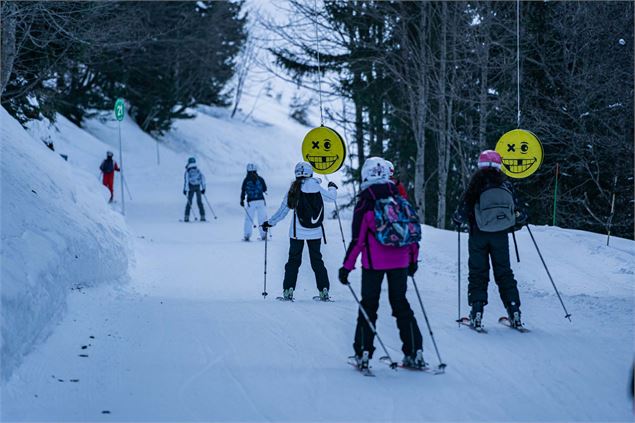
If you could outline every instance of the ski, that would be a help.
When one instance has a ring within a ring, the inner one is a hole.
[[[475,332],[487,334],[487,330],[482,326],[478,328],[472,325],[469,318],[467,317],[463,317],[457,322],[459,323],[475,331]]]
[[[417,372],[423,372],[428,373],[434,375],[444,374],[445,372],[444,368],[436,368],[429,367],[428,363],[426,363],[426,366],[421,368],[417,367],[404,366],[403,363],[395,363],[397,368],[399,368]],[[384,356],[378,359],[385,364],[391,367],[390,357]]]
[[[352,366],[361,373],[365,376],[370,377],[375,377],[375,375],[370,368],[361,368],[358,366],[354,356],[349,356],[348,359],[348,364]]]
[[[312,297],[314,301],[323,302],[334,302],[334,300],[329,297],[330,298],[324,299],[323,299],[318,295],[319,296],[314,296]]]
[[[287,299],[281,296],[277,297],[276,296],[276,300],[277,300],[285,302],[294,302],[294,299]]]
[[[523,326],[515,327],[511,326],[510,323],[509,318],[505,316],[503,316],[498,319],[498,322],[504,326],[522,333],[527,333],[531,331]]]

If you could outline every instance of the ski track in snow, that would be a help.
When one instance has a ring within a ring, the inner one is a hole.
[[[274,300],[280,293],[288,246],[287,235],[289,217],[273,229],[269,246],[266,300],[262,298],[264,242],[241,243],[243,215],[237,203],[244,163],[263,157],[261,173],[269,184],[268,215],[275,211],[288,185],[294,159],[304,129],[290,124],[284,126],[240,125],[224,120],[225,113],[208,111],[192,121],[180,123],[167,139],[173,150],[162,147],[160,168],[146,139],[126,126],[125,134],[137,134],[141,147],[128,147],[126,178],[135,199],[127,203],[126,219],[133,237],[136,264],[129,285],[88,288],[70,293],[67,314],[47,341],[30,354],[3,389],[2,421],[368,421],[583,420],[632,421],[627,379],[633,358],[633,242],[614,238],[612,247],[606,247],[602,235],[542,227],[532,229],[574,321],[568,323],[525,229],[517,233],[522,262],[511,261],[519,283],[524,321],[532,332],[524,335],[496,323],[504,311],[492,280],[484,320],[489,334],[479,334],[456,325],[456,233],[424,227],[420,268],[416,277],[442,358],[448,365],[444,376],[390,369],[377,361],[384,354],[378,342],[372,364],[376,378],[364,378],[348,364],[357,310],[348,290],[337,282],[337,271],[343,258],[338,222],[326,220],[328,244],[322,249],[331,282],[332,303],[314,302],[315,282],[305,251],[294,304]],[[186,200],[180,194],[185,158],[194,153],[206,159],[207,193],[219,219],[205,223],[179,223]],[[377,327],[394,360],[401,360],[400,342],[384,284]],[[413,288],[407,293],[423,334],[426,360],[434,367],[438,362]],[[232,124],[241,136],[267,140],[292,139],[281,147],[252,140],[231,157]],[[467,234],[461,234],[462,315],[467,315]],[[107,144],[112,127],[93,120],[87,127]],[[359,294],[360,269],[351,274],[352,285]],[[190,138],[208,139],[209,145],[185,141]],[[348,238],[350,221],[342,221]]]

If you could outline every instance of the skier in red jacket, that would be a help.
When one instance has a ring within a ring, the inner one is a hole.
[[[112,151],[107,151],[107,157],[100,166],[100,169],[103,175],[103,180],[102,178],[103,185],[109,189],[111,195],[110,196],[109,203],[113,201],[114,189],[114,171],[120,171],[118,164],[114,161]]]
[[[408,195],[405,187],[401,182],[401,181],[394,176],[394,167],[393,163],[387,160],[385,160],[385,162],[388,168],[389,172],[389,178],[391,182],[395,185],[399,193],[404,199],[408,199]]]

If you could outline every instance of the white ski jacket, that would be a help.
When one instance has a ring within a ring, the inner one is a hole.
[[[301,191],[305,193],[315,193],[320,192],[324,201],[328,200],[334,202],[337,198],[337,188],[331,187],[327,190],[321,187],[319,178],[306,178],[301,185]],[[302,227],[294,213],[296,228],[296,235],[294,238],[294,223],[292,219],[289,229],[289,237],[300,240],[308,240],[321,239],[323,235],[321,227],[313,228]],[[287,193],[284,198],[279,208],[268,221],[273,227],[287,216],[291,209],[287,205]]]

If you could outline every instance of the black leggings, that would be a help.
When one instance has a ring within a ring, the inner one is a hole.
[[[302,261],[302,256],[304,244],[304,240],[299,240],[291,238],[290,242],[288,262],[285,266],[285,274],[283,284],[283,289],[294,288],[295,290],[297,279],[298,271]],[[330,284],[326,268],[325,268],[320,250],[321,244],[321,239],[315,239],[313,240],[306,240],[308,246],[311,266],[315,274],[317,288],[320,292],[325,288],[330,289]]]
[[[405,355],[413,355],[417,350],[422,349],[422,336],[412,310],[406,297],[408,269],[377,270],[362,269],[362,296],[361,303],[374,326],[377,318],[382,281],[385,273],[388,280],[388,293],[393,315],[396,319],[402,344],[402,350]],[[358,316],[353,347],[357,355],[362,355],[362,351],[369,351],[371,358],[375,348],[373,344],[374,335],[360,310]]]

